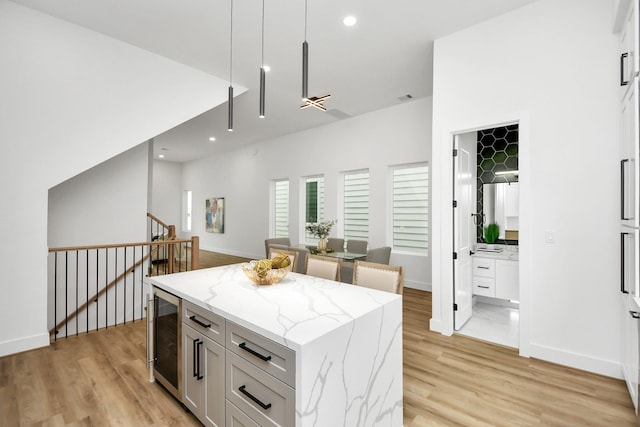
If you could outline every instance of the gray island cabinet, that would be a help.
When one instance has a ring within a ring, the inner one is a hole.
[[[262,286],[254,284],[245,277],[239,264],[164,276],[146,278],[151,290],[160,289],[181,299],[182,401],[205,426],[403,426],[402,347],[402,298],[398,295],[340,283],[290,272],[279,284]]]

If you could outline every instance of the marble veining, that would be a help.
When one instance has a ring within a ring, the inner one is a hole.
[[[295,412],[296,426],[342,426],[346,427],[369,426],[402,426],[403,416],[402,394],[402,298],[398,295],[294,273],[290,273],[281,283],[268,286],[255,285],[246,278],[238,265],[233,265],[151,278],[148,282],[296,351]]]

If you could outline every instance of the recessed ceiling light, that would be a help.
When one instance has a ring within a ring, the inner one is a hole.
[[[354,26],[357,22],[357,21],[356,17],[352,16],[348,16],[343,19],[344,26]]]
[[[162,158],[166,157],[165,156],[164,154],[161,154],[157,157]]]
[[[216,138],[214,137],[209,137],[209,141],[211,142],[215,142],[216,140]]]
[[[264,67],[265,72],[269,72],[270,70],[270,66],[267,65],[263,65],[263,69]]]

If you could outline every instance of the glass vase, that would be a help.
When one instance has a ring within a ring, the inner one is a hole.
[[[320,239],[319,237],[317,248],[318,252],[324,253],[327,251],[328,239],[329,238],[323,237],[325,238],[321,237]]]

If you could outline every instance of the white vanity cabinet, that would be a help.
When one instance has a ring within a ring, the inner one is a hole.
[[[495,297],[497,298],[509,300],[519,301],[519,270],[518,261],[497,259],[496,261],[496,290]]]
[[[221,427],[225,425],[225,389],[224,385],[225,373],[225,358],[224,339],[225,323],[224,319],[183,300],[183,316],[182,337],[183,359],[183,403],[205,426],[214,427]]]
[[[474,295],[478,295],[486,297],[510,300],[519,300],[519,285],[518,260],[503,259],[492,257],[486,257],[475,254],[473,258],[472,266],[473,270],[472,276],[473,290]]]

